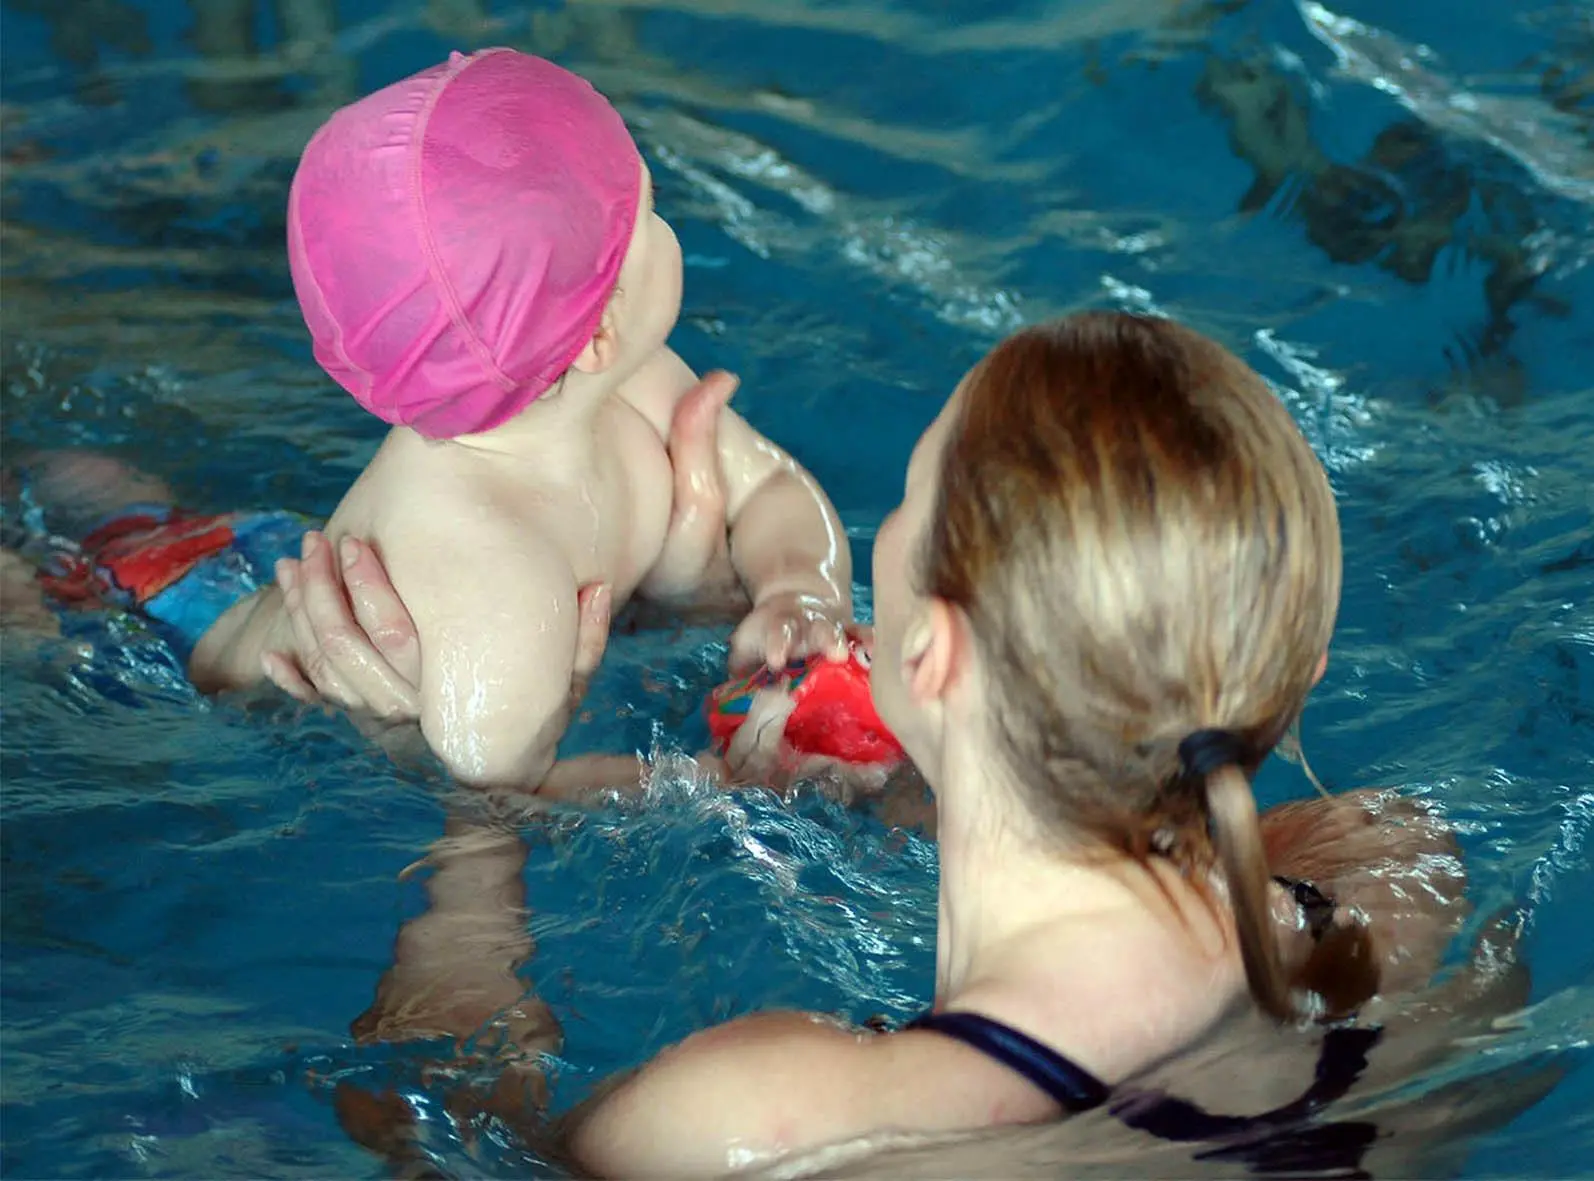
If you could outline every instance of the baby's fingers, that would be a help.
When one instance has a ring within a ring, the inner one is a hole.
[[[733,676],[745,675],[765,663],[768,644],[765,621],[755,614],[747,617],[734,629],[730,641],[728,659],[728,671]]]
[[[818,655],[831,660],[841,660],[847,656],[847,635],[843,624],[831,618],[819,617],[809,621],[804,640],[804,648],[800,655],[809,654]]]
[[[800,620],[784,615],[771,620],[766,626],[764,648],[765,664],[772,670],[783,669],[802,654],[799,647],[799,637],[803,634],[804,626]]]

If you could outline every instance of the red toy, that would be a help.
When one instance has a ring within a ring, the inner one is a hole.
[[[823,756],[854,765],[890,765],[904,760],[906,753],[878,716],[872,702],[869,683],[870,655],[863,642],[849,637],[847,659],[842,662],[815,655],[779,671],[763,668],[746,677],[722,685],[711,693],[705,707],[710,731],[722,753],[745,720],[756,692],[781,683],[794,698],[794,707],[787,720],[784,735],[787,746],[797,753]]]

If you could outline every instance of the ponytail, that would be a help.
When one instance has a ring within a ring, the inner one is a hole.
[[[1227,882],[1245,971],[1251,992],[1261,1009],[1280,1021],[1295,1019],[1300,1015],[1293,1000],[1273,931],[1268,894],[1270,878],[1252,791],[1240,767],[1231,762],[1206,776],[1206,792],[1213,839]]]
[[[1203,784],[1212,843],[1226,880],[1249,989],[1259,1007],[1279,1021],[1296,1021],[1305,1015],[1293,997],[1297,987],[1319,996],[1326,1017],[1344,1017],[1376,993],[1380,976],[1365,925],[1330,926],[1293,979],[1286,973],[1273,929],[1269,892],[1271,877],[1252,790],[1243,768],[1246,756],[1245,742],[1233,731],[1201,730],[1189,735],[1178,747],[1183,777]]]

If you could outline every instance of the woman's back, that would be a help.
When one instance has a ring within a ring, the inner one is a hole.
[[[1231,1177],[1243,1170],[1354,1174],[1370,1168],[1380,1175],[1423,1175],[1448,1148],[1454,1128],[1507,1121],[1555,1082],[1537,1074],[1508,1088],[1456,1085],[1439,1094],[1381,1103],[1374,1114],[1334,1118],[1332,1103],[1354,1087],[1362,1092],[1392,1089],[1437,1056],[1455,1055],[1469,1040],[1496,1032],[1494,1019],[1519,1007],[1527,997],[1527,974],[1516,958],[1516,931],[1508,922],[1486,927],[1469,962],[1443,986],[1430,984],[1446,947],[1468,915],[1464,873],[1449,825],[1423,805],[1390,792],[1364,791],[1288,804],[1265,815],[1263,826],[1274,869],[1342,905],[1352,904],[1373,932],[1379,962],[1391,966],[1379,995],[1350,1025],[1283,1027],[1241,1000],[1167,1057],[1124,1081],[1106,1104],[1065,1120],[1047,1120],[960,1133],[879,1132],[788,1161],[754,1177],[899,1178],[937,1176],[1070,1177]],[[1053,1029],[1092,1027],[1097,1038],[1134,1024],[1139,1000],[1123,997],[1101,1009],[1055,1022]],[[1279,930],[1288,929],[1291,918],[1279,902]],[[1301,915],[1301,936],[1310,945],[1309,919]],[[1243,972],[1232,993],[1243,993]]]

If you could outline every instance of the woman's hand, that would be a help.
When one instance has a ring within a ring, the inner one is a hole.
[[[640,588],[645,595],[663,601],[741,594],[741,585],[730,559],[727,530],[727,492],[718,449],[718,418],[739,384],[738,377],[717,369],[705,375],[675,406],[667,446],[673,477],[671,518],[661,551]]]
[[[282,559],[276,566],[277,581],[292,628],[294,647],[291,652],[267,652],[262,661],[265,675],[283,691],[306,703],[325,701],[352,712],[394,723],[419,719],[420,648],[414,622],[398,596],[379,559],[368,545],[347,536],[334,548],[324,534],[312,531],[304,537],[300,560]]]
[[[785,728],[796,702],[784,685],[773,685],[757,692],[750,703],[748,715],[719,759],[726,787],[760,786],[783,792],[800,781],[827,779],[840,786],[844,799],[850,800],[855,792],[876,793],[887,783],[890,767],[849,764],[826,756],[795,751],[785,740]]]

